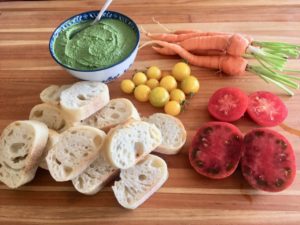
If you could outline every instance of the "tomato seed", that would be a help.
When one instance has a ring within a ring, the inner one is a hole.
[[[231,171],[229,170],[233,169],[234,166],[233,163],[229,162],[231,163],[228,163],[226,167],[226,171]]]
[[[281,178],[277,178],[279,179],[276,179],[275,184],[276,187],[281,187],[284,183],[284,182]]]
[[[211,167],[213,168],[207,168],[207,171],[208,173],[217,174],[220,172],[220,169],[218,168]]]
[[[257,184],[263,186],[267,186],[267,183],[262,176],[260,176],[256,178]]]
[[[199,159],[196,163],[198,167],[202,168],[204,166],[204,162],[200,160]]]
[[[284,170],[284,174],[286,177],[290,176],[292,172],[291,168],[285,168]]]
[[[213,129],[212,127],[208,127],[204,129],[203,132],[205,135],[210,135],[208,134],[212,133]]]

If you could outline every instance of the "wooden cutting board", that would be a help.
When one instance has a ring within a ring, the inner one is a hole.
[[[17,190],[10,190],[4,185],[0,183],[0,224],[116,224],[203,224],[207,225],[218,224],[261,224],[300,224],[300,179],[298,175],[293,185],[287,191],[272,194],[254,190],[244,181],[239,170],[230,177],[222,180],[209,180],[195,173],[188,163],[187,150],[196,129],[204,122],[212,120],[207,111],[208,98],[216,89],[226,86],[236,86],[248,93],[259,90],[267,90],[279,95],[287,103],[289,115],[282,125],[273,128],[286,136],[294,146],[298,164],[298,173],[300,165],[300,95],[299,90],[294,97],[288,97],[282,91],[271,85],[267,84],[251,73],[240,77],[227,77],[208,70],[193,67],[192,72],[201,81],[201,91],[191,99],[186,111],[179,116],[187,129],[188,135],[186,144],[177,156],[162,156],[168,164],[170,176],[165,185],[137,210],[131,211],[121,208],[116,201],[109,186],[95,196],[85,196],[75,191],[70,182],[55,183],[46,171],[38,170],[35,180]],[[27,119],[31,108],[40,102],[39,93],[50,84],[67,84],[77,81],[56,65],[48,53],[48,41],[52,31],[63,20],[79,12],[98,9],[100,5],[98,1],[38,1],[0,2],[0,131],[13,120]],[[199,1],[169,0],[133,1],[115,0],[110,9],[122,12],[131,17],[148,32],[163,32],[163,29],[151,21],[154,17],[170,29],[195,28],[208,31],[240,32],[251,35],[258,40],[288,41],[294,43],[300,43],[300,2],[296,0],[275,1],[271,0],[260,1],[224,0]],[[122,78],[109,84],[111,97],[127,97],[132,100],[143,116],[160,111],[152,107],[148,103],[142,104],[134,100],[132,96],[123,95],[119,89],[120,80],[131,76],[134,69],[143,70],[150,65],[156,65],[167,71],[180,59],[173,57],[163,57],[156,54],[149,47],[141,50],[133,66]],[[246,116],[235,123],[245,133],[257,126]],[[291,60],[290,65],[300,70],[299,60]],[[142,41],[146,40],[143,36]]]

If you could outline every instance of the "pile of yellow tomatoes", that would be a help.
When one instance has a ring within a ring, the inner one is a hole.
[[[138,72],[133,75],[132,79],[126,79],[121,82],[121,90],[125,93],[129,94],[133,93],[136,99],[141,102],[145,102],[149,101],[154,107],[164,107],[165,113],[175,116],[181,112],[182,107],[186,101],[186,96],[191,96],[198,92],[200,87],[199,82],[197,78],[191,75],[191,70],[188,64],[182,62],[176,63],[173,68],[171,73],[162,72],[157,66],[152,66],[147,69],[146,73],[142,72]]]

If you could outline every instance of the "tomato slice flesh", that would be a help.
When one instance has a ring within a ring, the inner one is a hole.
[[[250,95],[249,96],[249,104],[247,110],[247,111],[249,115],[253,120],[253,121],[262,126],[275,126],[283,122],[285,118],[286,118],[288,114],[288,110],[286,106],[281,99],[277,96],[269,92],[261,91],[257,92],[255,92]]]
[[[198,173],[210,178],[219,179],[227,177],[233,173],[237,167],[239,161],[241,156],[241,151],[243,136],[239,129],[233,125],[225,122],[208,122],[201,127],[197,132],[193,139],[192,144],[189,151],[189,156],[190,162],[192,166]]]
[[[253,130],[247,134],[244,139],[243,150],[243,155],[241,159],[241,166],[243,175],[250,185],[257,189],[272,192],[282,191],[292,184],[295,177],[296,171],[295,155],[291,145],[285,137],[278,133],[272,130],[264,128],[259,128]]]
[[[208,110],[213,117],[221,121],[227,122],[231,122],[235,121],[239,119],[243,116],[246,111],[248,104],[248,98],[246,94],[239,89],[234,87],[225,87],[227,88],[222,88],[216,91],[211,97],[208,104]]]

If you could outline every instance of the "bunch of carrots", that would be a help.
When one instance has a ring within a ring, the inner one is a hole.
[[[146,36],[153,40],[143,44],[140,48],[150,44],[155,44],[158,46],[151,46],[155,51],[163,55],[178,55],[192,65],[202,67],[219,70],[229,75],[242,75],[244,71],[248,71],[258,75],[267,82],[273,83],[284,90],[290,95],[294,94],[290,89],[298,89],[299,85],[297,82],[300,78],[292,74],[298,70],[289,70],[284,67],[289,58],[298,58],[300,51],[300,45],[286,43],[272,42],[263,42],[255,41],[249,36],[245,36],[240,34],[236,34],[217,32],[203,32],[196,30],[178,30],[171,33],[154,34],[146,32]],[[247,62],[249,58],[256,59],[257,63],[252,65]]]

